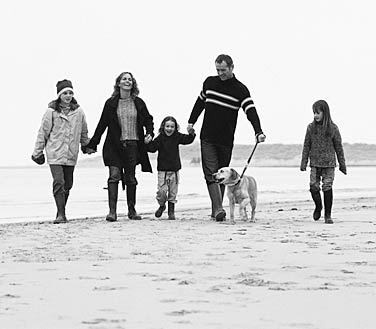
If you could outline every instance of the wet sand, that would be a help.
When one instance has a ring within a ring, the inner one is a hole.
[[[374,311],[376,303],[376,206],[374,198],[362,198],[354,200],[334,200],[333,213],[334,225],[325,225],[322,219],[315,223],[311,218],[312,204],[305,202],[285,202],[259,206],[256,223],[243,222],[238,219],[235,225],[220,224],[209,219],[209,209],[180,210],[177,204],[177,221],[166,221],[167,214],[157,221],[151,213],[143,214],[143,221],[129,221],[122,213],[118,223],[106,223],[103,218],[90,218],[82,220],[71,220],[68,224],[54,225],[47,223],[24,223],[0,225],[1,252],[0,257],[0,328],[140,328],[144,329],[211,328],[215,329],[282,328],[357,328],[376,328],[376,317]]]

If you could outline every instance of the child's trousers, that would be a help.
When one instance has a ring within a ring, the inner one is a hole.
[[[158,184],[157,188],[158,188],[156,199],[160,205],[164,205],[167,201],[173,203],[177,203],[177,198],[179,179],[179,171],[158,171]]]
[[[335,168],[333,167],[311,167],[310,178],[310,190],[313,191],[320,191],[320,184],[322,180],[322,191],[327,191],[331,189],[332,189],[335,173]]]

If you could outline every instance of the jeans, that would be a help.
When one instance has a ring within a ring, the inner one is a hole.
[[[325,191],[332,189],[335,173],[335,168],[333,167],[329,167],[325,168],[321,167],[311,167],[310,178],[310,190],[313,191],[320,191],[320,184],[322,181],[322,190]]]
[[[159,204],[161,205],[165,204],[166,201],[170,202],[175,203],[177,202],[177,198],[179,179],[179,172],[171,171],[158,171],[158,189],[156,198]]]
[[[56,165],[50,165],[50,170],[52,174],[53,180],[53,194],[54,196],[61,193],[69,193],[69,192],[73,185],[73,178],[74,166]]]
[[[215,144],[209,143],[201,139],[201,153],[202,167],[207,185],[214,182],[213,174],[217,172],[220,168],[229,166],[231,159],[233,146],[226,146]]]
[[[138,162],[138,150],[137,141],[126,140],[122,142],[123,147],[122,154],[122,158],[124,165],[124,179],[125,185],[137,185],[137,181],[135,175],[136,170],[136,166]],[[118,183],[122,179],[122,175],[121,168],[110,166],[109,169],[109,174],[108,183]]]

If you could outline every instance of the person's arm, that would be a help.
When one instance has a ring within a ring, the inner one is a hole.
[[[100,143],[101,137],[108,126],[108,120],[107,105],[107,101],[103,109],[100,119],[98,123],[95,131],[94,134],[90,140],[90,141],[85,147],[94,151],[97,151],[97,145]]]
[[[147,152],[155,153],[160,147],[160,139],[158,135],[156,138],[145,145]]]
[[[345,160],[344,152],[342,144],[342,140],[338,127],[335,127],[333,138],[333,143],[334,147],[337,157],[339,164],[339,169],[342,173],[346,175],[347,174],[347,170]]]
[[[82,110],[82,126],[81,130],[80,143],[82,146],[86,146],[89,142],[90,140],[88,136],[88,128],[85,114]]]
[[[143,119],[143,123],[142,123],[145,128],[145,134],[144,143],[147,144],[151,142],[154,136],[154,126],[153,117],[149,112],[145,103],[142,99]]]
[[[194,129],[191,133],[187,134],[185,134],[179,133],[179,144],[186,145],[191,144],[194,140],[196,136]]]
[[[308,126],[307,128],[303,146],[301,163],[300,168],[301,171],[305,171],[307,166],[309,154],[311,147],[311,140],[310,127]]]
[[[187,129],[189,133],[192,128],[193,130],[193,126],[197,121],[198,119],[205,107],[206,94],[205,89],[205,81],[203,85],[202,89],[194,105],[189,118],[188,121],[188,125]]]
[[[42,156],[43,152],[52,129],[52,118],[53,112],[52,114],[52,109],[48,109],[45,113],[42,119],[41,125],[38,131],[37,137],[32,157],[36,159]]]
[[[247,88],[245,86],[245,95],[241,103],[241,106],[245,113],[247,117],[247,118],[251,123],[253,127],[255,134],[257,142],[264,142],[265,140],[265,135],[262,130],[260,120],[256,109],[253,101]]]

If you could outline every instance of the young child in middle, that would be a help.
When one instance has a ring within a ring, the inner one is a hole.
[[[161,217],[166,208],[166,202],[168,202],[168,220],[175,220],[175,204],[177,201],[177,196],[179,180],[179,171],[181,168],[181,163],[179,151],[179,144],[186,145],[191,144],[195,138],[195,131],[192,129],[189,134],[183,134],[179,132],[179,126],[175,118],[171,116],[167,116],[162,120],[159,130],[159,135],[152,141],[146,145],[148,152],[154,152],[158,151],[157,161],[158,179],[158,188],[156,198],[159,204],[159,208],[156,210],[155,215],[157,218]]]

